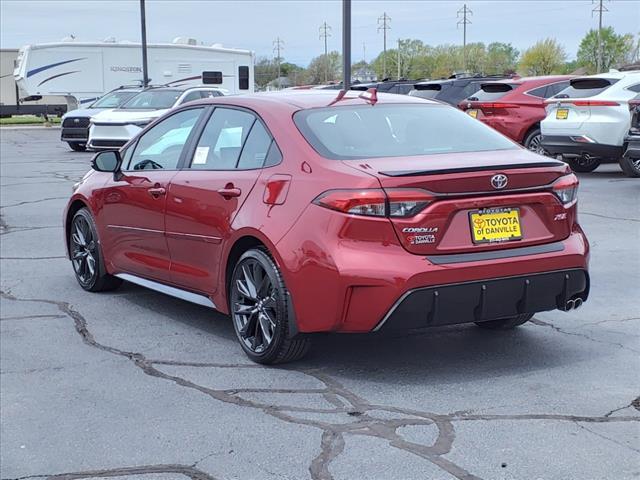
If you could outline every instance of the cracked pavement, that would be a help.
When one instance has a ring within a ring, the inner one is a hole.
[[[222,480],[229,479],[628,479],[640,477],[640,308],[636,294],[640,271],[640,181],[625,178],[615,165],[602,167],[594,174],[580,176],[581,221],[592,243],[592,296],[582,309],[572,313],[544,312],[514,332],[493,332],[462,326],[393,335],[324,335],[316,337],[310,355],[303,361],[274,369],[249,363],[236,342],[230,322],[221,314],[128,284],[106,295],[82,292],[63,253],[61,212],[72,185],[87,170],[91,154],[71,152],[58,139],[59,129],[40,129],[0,130],[0,271],[1,275],[0,342],[0,475],[1,479],[36,478],[77,479],[101,478]]]

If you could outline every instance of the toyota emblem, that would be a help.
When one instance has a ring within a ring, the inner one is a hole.
[[[508,182],[508,177],[504,174],[495,174],[491,179],[491,183],[494,188],[498,190],[500,190],[506,187]]]

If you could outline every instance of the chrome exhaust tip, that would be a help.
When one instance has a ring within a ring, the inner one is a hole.
[[[568,300],[565,305],[564,311],[569,311],[575,308],[575,301],[573,300]]]
[[[581,307],[583,303],[583,300],[580,298],[578,298],[574,300],[574,310],[575,310]]]

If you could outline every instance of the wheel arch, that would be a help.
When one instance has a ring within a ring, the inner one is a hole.
[[[521,142],[523,146],[525,142],[528,137],[533,131],[537,129],[541,131],[541,121],[536,121],[538,122],[533,123],[523,134]]]
[[[76,213],[83,208],[87,208],[90,212],[91,210],[88,203],[80,198],[74,198],[69,204],[67,208],[64,221],[65,243],[67,255],[70,255],[69,248],[69,236],[71,227],[71,223]]]

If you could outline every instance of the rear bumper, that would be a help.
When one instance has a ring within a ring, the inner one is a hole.
[[[554,156],[559,155],[570,157],[580,157],[589,156],[599,158],[605,161],[608,160],[617,161],[623,154],[623,146],[601,144],[597,143],[589,143],[577,142],[570,136],[557,136],[543,135],[541,143],[543,148],[550,154]]]
[[[589,291],[589,277],[586,270],[578,269],[571,269],[541,273],[429,287],[416,289],[406,292],[393,306],[374,330],[410,329],[485,321],[516,316],[520,314],[533,313],[557,309],[566,310],[567,303],[579,298],[583,301],[587,299]]]

